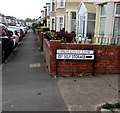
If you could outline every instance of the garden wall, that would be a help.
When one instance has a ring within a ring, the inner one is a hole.
[[[44,33],[43,35],[43,50],[44,54],[48,67],[50,75],[64,76],[65,75],[72,75],[89,74],[94,74],[92,73],[99,74],[114,74],[112,73],[120,74],[120,46],[106,45],[90,45],[80,44],[66,43],[62,43],[58,40],[53,40],[49,41],[46,39]],[[95,52],[95,60],[93,61],[74,60],[57,60],[56,57],[56,51],[57,49],[61,49],[78,50],[94,50]]]

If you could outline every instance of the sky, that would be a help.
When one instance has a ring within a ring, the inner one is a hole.
[[[45,4],[50,2],[50,0],[1,0],[0,3],[0,13],[4,14],[6,16],[13,16],[19,19],[24,19],[29,18],[33,19],[35,18],[37,19],[41,14],[41,10],[43,10],[43,8],[45,5]]]

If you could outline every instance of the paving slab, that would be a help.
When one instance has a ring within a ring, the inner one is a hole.
[[[105,103],[111,103],[118,102],[118,79],[120,75],[116,74],[111,74],[109,75],[101,75],[85,77],[73,78],[74,77],[68,78],[62,78],[58,79],[58,85],[62,96],[64,100],[66,105],[67,105],[67,109],[70,111],[97,111],[97,107]]]

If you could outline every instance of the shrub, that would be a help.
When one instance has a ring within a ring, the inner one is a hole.
[[[45,26],[41,26],[41,29],[43,32],[50,31],[50,28]]]
[[[37,26],[37,29],[41,29],[41,26]]]
[[[113,104],[109,104],[107,103],[102,106],[102,108],[107,109],[113,111],[114,111],[115,108],[120,108],[120,102]]]
[[[47,37],[45,37],[49,40],[61,40],[62,43],[66,43],[66,38],[62,36],[63,37],[58,37],[56,33],[55,32],[47,31],[46,34]]]
[[[109,45],[118,45],[116,43],[112,43]]]
[[[40,25],[37,23],[33,23],[32,25],[32,29],[39,28],[40,28]]]
[[[57,34],[55,32],[47,31],[46,34],[47,37],[45,37],[49,40],[53,40],[57,38]]]

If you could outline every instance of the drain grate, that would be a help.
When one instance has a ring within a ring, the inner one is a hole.
[[[42,65],[39,63],[32,63],[31,65],[30,63],[30,68],[34,68],[39,67]]]

